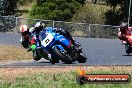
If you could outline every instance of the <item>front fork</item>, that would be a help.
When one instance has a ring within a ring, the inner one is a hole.
[[[125,47],[126,53],[129,55],[132,51],[131,45],[127,43],[126,42]]]
[[[125,44],[125,49],[128,50],[130,49],[130,46],[127,44]]]

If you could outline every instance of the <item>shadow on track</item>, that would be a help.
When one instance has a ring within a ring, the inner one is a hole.
[[[132,55],[121,55],[124,56],[132,56]]]
[[[78,64],[76,62],[70,63],[72,64],[67,64],[64,62],[60,61],[59,63],[54,63],[56,64],[60,65],[59,64],[67,65],[71,65]],[[39,61],[36,63],[42,63],[49,64],[47,63],[51,64],[51,62]]]

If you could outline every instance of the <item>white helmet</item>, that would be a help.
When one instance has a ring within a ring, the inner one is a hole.
[[[22,33],[28,31],[28,26],[27,25],[23,25],[21,26],[20,27],[20,32]]]
[[[41,21],[39,22],[37,22],[34,26],[35,30],[42,30],[44,28],[45,24]]]

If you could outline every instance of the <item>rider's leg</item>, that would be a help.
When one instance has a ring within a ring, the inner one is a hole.
[[[70,39],[73,45],[77,46],[77,44],[71,35],[67,30],[62,30],[61,33],[63,35]]]
[[[26,49],[29,48],[29,44],[28,41],[23,41],[21,42],[22,46]]]
[[[33,59],[37,61],[41,59],[41,58],[38,53],[38,51],[33,51]]]
[[[49,60],[52,60],[52,56],[51,56],[50,52],[45,49],[43,49],[43,53],[46,54],[46,58]]]

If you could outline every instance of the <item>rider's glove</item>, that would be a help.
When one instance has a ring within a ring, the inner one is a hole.
[[[60,30],[56,28],[54,28],[53,31],[54,32],[58,33],[59,31],[60,33]]]
[[[36,49],[36,45],[34,44],[32,45],[30,46],[32,47],[30,47],[32,51],[35,51]]]

